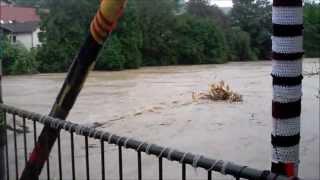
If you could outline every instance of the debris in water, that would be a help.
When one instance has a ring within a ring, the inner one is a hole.
[[[243,96],[235,92],[230,89],[229,85],[225,84],[225,82],[223,81],[219,81],[221,82],[209,85],[209,88],[208,93],[203,93],[205,92],[196,93],[194,92],[193,91],[192,96],[193,101],[204,100],[223,101],[235,102],[239,102],[243,101],[242,97]]]
[[[134,116],[138,116],[143,114],[143,112],[138,112],[134,114]]]

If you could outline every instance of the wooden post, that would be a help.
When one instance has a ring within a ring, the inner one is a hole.
[[[91,23],[90,29],[90,33],[86,39],[77,56],[74,60],[72,64],[62,87],[50,112],[49,116],[63,120],[65,120],[74,104],[81,90],[89,72],[94,66],[98,54],[104,42],[115,27],[119,18],[122,14],[125,5],[127,0],[102,0],[98,11]],[[45,163],[48,158],[51,150],[60,132],[52,128],[45,126],[40,135],[20,179],[23,180],[37,180]]]
[[[5,155],[6,137],[5,134],[6,128],[4,116],[5,114],[1,109],[0,112],[0,180],[4,180],[6,176],[5,163],[7,157]],[[0,101],[1,105],[3,103],[2,92],[2,61],[0,58]]]
[[[303,45],[303,15],[302,0],[273,0],[272,19],[273,26],[272,47],[272,56],[273,60],[272,65],[273,89],[272,114],[273,118],[272,145],[272,172],[285,175],[290,177],[294,177],[298,176],[299,153],[300,131],[301,100],[302,94],[302,67]]]

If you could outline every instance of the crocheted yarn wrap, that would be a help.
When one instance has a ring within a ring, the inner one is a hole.
[[[299,163],[299,145],[294,145],[296,146],[286,147],[273,147],[272,152],[272,156],[273,162],[291,163]]]
[[[303,24],[303,9],[300,7],[273,7],[272,10],[272,22],[275,24],[290,25]]]
[[[299,152],[300,128],[300,119],[301,105],[302,89],[301,85],[302,71],[302,57],[296,54],[303,54],[303,35],[302,31],[303,27],[303,10],[301,1],[279,0],[274,0],[272,11],[273,34],[272,39],[272,45],[273,57],[272,66],[273,88],[273,105],[272,110],[273,114],[272,147],[272,170],[273,172],[290,176],[295,176],[298,174]]]
[[[278,85],[273,86],[273,100],[278,102],[283,103],[295,102],[302,98],[302,91],[301,84],[297,86],[276,86]]]
[[[272,74],[277,76],[284,77],[295,77],[301,75],[302,69],[302,60],[288,61],[284,61],[274,60],[272,64]]]
[[[300,131],[300,117],[295,117],[297,118],[281,119],[277,119],[273,118],[273,126],[274,128],[272,132],[272,135],[279,136],[292,136],[298,134]]]

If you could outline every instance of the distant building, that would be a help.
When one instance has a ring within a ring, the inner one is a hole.
[[[30,49],[41,45],[38,38],[38,34],[40,31],[39,26],[40,18],[37,14],[36,8],[25,7],[21,7],[10,5],[6,3],[2,3],[0,7],[1,16],[0,17],[0,32],[7,35],[12,43],[16,43],[20,42],[22,44],[28,49]]]
[[[40,31],[38,22],[31,22],[17,23],[18,22],[14,23],[0,24],[0,31],[2,31],[2,33],[7,35],[12,44],[20,42],[22,44],[28,49],[34,48],[40,46],[41,44],[39,41],[38,34]]]

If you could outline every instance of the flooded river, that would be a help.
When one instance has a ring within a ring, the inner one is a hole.
[[[212,158],[226,160],[262,169],[270,169],[271,159],[271,152],[270,135],[272,127],[271,108],[272,91],[271,80],[271,61],[261,61],[259,62],[236,62],[220,65],[175,66],[142,68],[138,70],[129,70],[117,72],[92,72],[89,77],[68,119],[76,123],[92,125],[94,123],[99,124],[101,129],[114,133],[193,153],[202,154]],[[10,76],[4,77],[3,83],[4,103],[47,115],[66,74],[38,74],[25,76]],[[317,99],[319,76],[305,76],[303,83],[302,119],[300,157],[300,176],[309,179],[319,179],[319,99]],[[243,95],[243,102],[237,103],[200,101],[201,102],[192,102],[192,92],[206,91],[209,84],[223,80],[230,85],[233,90]],[[143,156],[143,167],[148,168],[142,172],[145,179],[157,179],[157,159],[147,156]],[[136,174],[136,156],[132,150],[124,158],[125,163],[124,172],[126,179],[135,179]],[[106,154],[109,161],[108,174],[111,178],[115,178],[117,174],[117,160],[115,147],[111,147],[105,150],[115,154],[114,156]],[[94,163],[99,165],[99,143],[92,140],[90,152],[93,159],[91,173],[93,177],[100,172],[98,168],[94,168]],[[173,170],[180,166],[176,163],[165,162],[164,177],[175,179],[180,177],[180,170]],[[69,160],[69,140],[66,134],[62,141],[63,147],[68,147],[63,151],[65,175],[70,173]],[[78,155],[76,161],[83,162],[84,152],[83,139],[77,138]],[[316,60],[307,59],[304,64],[304,72],[316,71]],[[190,167],[188,173],[193,179],[204,179],[205,172],[200,170],[195,171]],[[28,123],[30,130],[32,130],[32,123]],[[55,148],[51,158],[55,158]],[[57,175],[54,169],[52,175]],[[31,143],[32,134],[29,133]],[[84,168],[80,162],[79,167]],[[37,127],[39,132],[42,127]],[[99,180],[99,174],[95,177]]]

